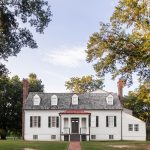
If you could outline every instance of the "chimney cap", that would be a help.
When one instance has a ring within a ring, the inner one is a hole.
[[[124,86],[126,82],[124,78],[120,78],[117,83],[118,83],[118,87],[120,85]]]

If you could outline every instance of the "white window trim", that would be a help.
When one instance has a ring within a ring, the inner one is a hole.
[[[128,124],[128,129],[129,133],[131,131],[133,131],[133,124]]]
[[[36,94],[33,98],[33,105],[36,106],[40,105],[41,97],[40,99],[39,95]]]
[[[108,127],[114,127],[114,116],[108,116]]]
[[[72,105],[78,105],[78,95],[74,94],[72,97]]]
[[[137,132],[139,131],[139,124],[134,124],[134,131]]]
[[[52,106],[56,106],[58,102],[58,97],[56,95],[52,95],[51,98],[51,104]]]
[[[113,95],[109,94],[106,98],[107,105],[113,105],[114,101]]]

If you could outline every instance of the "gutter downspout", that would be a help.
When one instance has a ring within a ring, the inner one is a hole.
[[[90,140],[90,132],[91,120],[91,114],[89,114],[89,142]]]
[[[61,115],[59,113],[60,119],[60,142],[61,140]]]
[[[123,140],[122,133],[122,111],[124,110],[121,110],[121,142]]]

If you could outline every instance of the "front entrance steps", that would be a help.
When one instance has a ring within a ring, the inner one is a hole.
[[[80,141],[80,134],[71,134],[70,137],[70,141]]]

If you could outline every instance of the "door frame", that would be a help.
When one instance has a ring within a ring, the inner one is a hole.
[[[79,118],[71,118],[71,132],[73,134],[79,134]],[[76,121],[78,124],[78,128],[77,126],[78,132],[72,132],[73,128],[73,124],[72,126],[73,122],[72,121]]]

